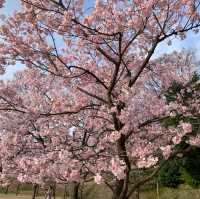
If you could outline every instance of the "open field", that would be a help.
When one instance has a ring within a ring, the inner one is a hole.
[[[21,193],[17,195],[13,193],[3,194],[1,192],[0,196],[0,199],[32,199],[32,194],[31,192],[27,192],[25,193]],[[44,196],[38,196],[37,199],[44,199]],[[61,197],[57,196],[56,199],[61,199],[64,197]]]
[[[183,185],[178,189],[160,188],[159,192],[159,196],[156,191],[157,190],[154,190],[144,191],[140,193],[140,199],[199,199],[200,197],[200,189],[192,189],[191,187]],[[86,189],[84,195],[83,194],[83,199],[110,199],[110,193],[105,190],[104,192],[100,187],[100,192],[99,189],[97,187],[91,186],[91,187]],[[2,194],[1,192],[0,196],[0,199],[31,199],[31,191],[26,191],[23,193],[22,191],[17,197],[15,193]],[[63,196],[59,196],[59,193],[57,193],[57,195],[56,199],[63,199]],[[38,196],[37,199],[44,199],[44,197],[42,196]],[[135,199],[133,196],[131,199]]]
[[[5,194],[0,194],[0,199],[29,199],[30,198],[31,199],[31,195],[19,195],[17,196],[13,194],[3,195]],[[38,199],[44,199],[44,197],[38,197]]]

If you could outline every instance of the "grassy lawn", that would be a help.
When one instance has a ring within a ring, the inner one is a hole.
[[[147,191],[141,191],[140,194],[140,199],[200,199],[200,189],[194,189],[187,185],[182,185],[177,189],[165,188],[161,188],[159,189],[159,193],[158,195],[156,189],[151,190]],[[98,188],[95,186],[88,188],[87,188],[83,198],[90,199],[109,199],[111,198],[111,194],[107,190],[103,191],[102,187],[100,188]],[[131,199],[135,199],[134,195]]]
[[[156,191],[157,190],[142,191],[140,194],[140,199],[200,199],[200,189],[193,189],[187,185],[183,185],[178,188],[180,189],[160,188],[159,191],[159,196]],[[83,195],[83,199],[110,199],[111,195],[109,191],[104,188],[106,187],[99,187],[92,185],[94,186],[88,186],[85,190]],[[0,193],[0,199],[31,199],[32,197],[32,192],[30,191],[21,191],[17,197],[15,193],[10,193],[6,194]],[[56,199],[63,199],[63,194],[60,194],[60,190],[59,192],[58,190]],[[38,196],[37,199],[44,199],[44,196]],[[133,197],[130,199],[134,199],[134,195]]]
[[[0,194],[0,199],[31,199],[31,195],[20,195],[16,196],[15,194],[10,194],[4,195],[6,194]],[[44,199],[44,197],[38,197],[38,199]]]
[[[199,199],[200,197],[200,190],[198,189],[193,189],[187,186],[183,186],[178,189],[175,189],[163,188],[159,190],[159,195],[157,195],[156,191],[147,191],[140,194],[140,198],[143,199]]]
[[[0,199],[32,199],[32,197],[31,192],[29,193],[24,193],[26,194],[22,193],[16,196],[17,195],[12,193],[4,194],[0,194]],[[44,199],[44,196],[38,196],[37,199]],[[56,197],[56,199],[62,199],[62,197]]]

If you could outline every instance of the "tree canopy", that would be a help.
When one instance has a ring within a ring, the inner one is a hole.
[[[7,17],[2,17],[0,32],[0,68],[2,75],[8,66],[20,63],[25,64],[26,70],[17,73],[14,79],[6,82],[0,82],[0,90],[1,174],[0,178],[2,183],[9,183],[14,180],[22,182],[30,182],[40,184],[88,181],[93,180],[98,184],[105,183],[113,192],[113,199],[128,199],[137,187],[144,183],[154,176],[166,161],[188,149],[179,147],[183,140],[195,145],[199,144],[198,130],[195,125],[199,114],[199,81],[192,82],[198,65],[192,52],[183,51],[154,56],[155,50],[161,42],[166,42],[170,46],[174,38],[182,40],[186,38],[188,30],[198,34],[200,23],[199,0],[112,0],[108,1],[96,0],[91,8],[86,9],[84,0],[50,0],[46,1],[36,0],[20,0],[22,9]],[[131,171],[142,168],[156,168],[152,174],[136,182],[129,188]],[[5,1],[0,1],[2,6]],[[172,89],[175,84],[176,90]]]

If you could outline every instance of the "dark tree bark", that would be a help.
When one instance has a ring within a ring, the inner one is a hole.
[[[16,197],[19,193],[20,188],[20,184],[17,184],[16,195]]]
[[[7,194],[9,189],[9,185],[7,185],[4,191],[4,188],[3,190],[6,195]]]
[[[73,182],[71,185],[70,194],[69,192],[70,198],[71,199],[79,199],[79,189],[80,183],[76,182]]]
[[[36,196],[37,197],[39,193],[40,186],[38,185],[37,184]]]
[[[114,188],[112,199],[126,199],[127,197],[128,187],[130,171],[131,168],[129,160],[127,155],[125,143],[126,142],[126,138],[125,135],[121,135],[121,137],[117,142],[117,149],[119,158],[124,161],[125,165],[126,165],[125,174],[125,178],[121,180],[116,180],[116,182]]]
[[[53,199],[57,198],[56,197],[56,185],[55,183],[52,187],[53,197]]]
[[[124,183],[124,180],[117,180],[114,187],[114,190],[113,194],[112,199],[119,199],[120,196],[122,192]],[[125,199],[125,196],[123,196],[123,199]]]
[[[136,199],[140,199],[140,188],[138,186],[136,193]]]
[[[65,184],[64,195],[64,199],[67,199],[68,195],[67,184]]]
[[[80,187],[80,199],[83,199],[83,194],[84,186],[84,182],[83,182]]]
[[[53,189],[51,185],[48,187],[48,189],[45,195],[45,199],[53,199]]]
[[[38,186],[39,185],[35,184],[33,186],[33,192],[32,199],[36,199],[38,192]]]

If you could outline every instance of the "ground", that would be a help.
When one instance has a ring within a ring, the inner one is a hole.
[[[193,189],[190,187],[186,185],[182,185],[178,189],[160,188],[159,190],[159,194],[157,194],[156,189],[154,190],[145,191],[141,192],[140,197],[140,199],[199,199],[200,197],[200,189]],[[93,187],[88,188],[85,193],[83,197],[83,199],[108,199],[110,198],[109,196],[110,194],[105,191],[101,190],[100,193],[97,188],[92,186]],[[15,193],[2,194],[1,192],[0,196],[0,199],[30,199],[32,198],[31,191],[24,191],[26,192],[21,192],[17,197]],[[63,196],[59,196],[59,194],[58,193],[56,199],[63,199]],[[39,199],[44,199],[44,197],[40,196],[36,198]],[[87,194],[87,198],[86,196]],[[105,197],[106,194],[106,198]]]

